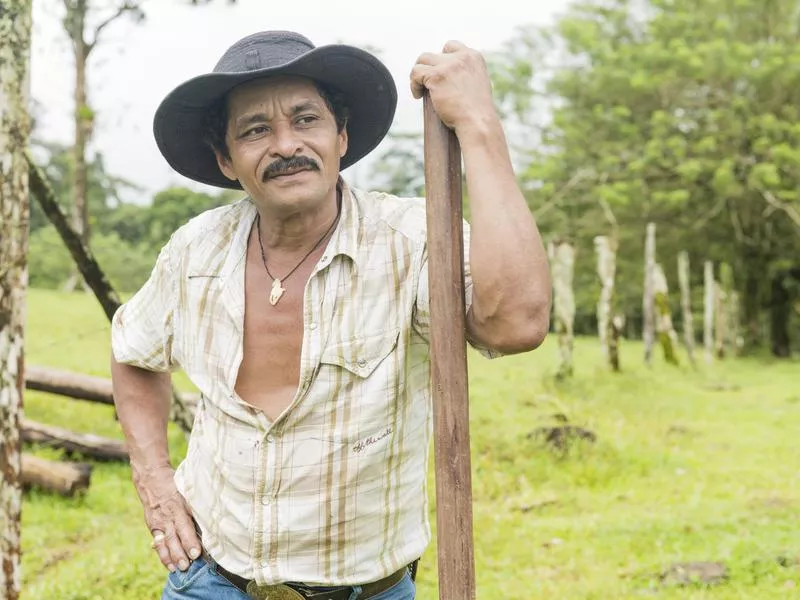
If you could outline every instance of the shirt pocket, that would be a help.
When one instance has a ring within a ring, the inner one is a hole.
[[[344,369],[361,379],[369,378],[378,367],[396,348],[399,336],[399,327],[379,331],[361,334],[332,343],[328,343],[321,356],[320,362],[324,365],[335,365]]]
[[[390,328],[356,335],[328,345],[322,353],[321,361],[323,369],[340,369],[338,375],[331,378],[338,383],[331,391],[329,411],[341,410],[341,402],[350,403],[347,420],[339,423],[336,431],[324,434],[337,463],[344,469],[342,473],[343,493],[358,494],[383,487],[386,477],[386,462],[389,458],[397,426],[395,422],[400,380],[404,371],[392,356],[397,350],[400,328]]]

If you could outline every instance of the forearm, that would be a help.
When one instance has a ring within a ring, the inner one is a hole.
[[[167,428],[171,398],[171,383],[169,373],[158,373],[119,363],[112,357],[111,367],[114,399],[118,416],[128,447],[134,480],[148,472],[170,465],[167,435]]]
[[[488,342],[506,347],[508,351],[529,349],[539,345],[546,334],[549,325],[550,283],[548,263],[539,231],[516,180],[503,131],[499,119],[491,118],[458,132],[465,163],[467,187],[470,206],[471,235],[469,255],[473,287],[472,324]]]

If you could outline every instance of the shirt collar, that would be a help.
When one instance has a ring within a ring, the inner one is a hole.
[[[342,202],[339,222],[332,236],[325,254],[331,259],[338,255],[348,256],[357,269],[358,246],[360,223],[360,214],[356,191],[340,178]]]
[[[358,247],[360,224],[360,209],[356,191],[340,177],[342,201],[340,218],[328,244],[324,261],[328,263],[336,256],[341,255],[348,256],[357,269]],[[222,272],[225,275],[231,275],[239,265],[243,265],[249,236],[257,214],[256,208],[251,198],[242,199],[241,213]]]

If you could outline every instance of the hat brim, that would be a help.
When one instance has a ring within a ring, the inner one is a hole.
[[[294,60],[278,66],[245,72],[208,74],[196,77],[180,85],[163,100],[155,114],[153,127],[155,139],[160,151],[172,168],[181,174],[196,181],[221,188],[242,189],[239,182],[228,179],[220,170],[214,153],[207,143],[206,119],[209,108],[217,101],[238,85],[259,78],[281,74],[303,76],[335,87],[346,96],[349,113],[347,128],[348,136],[348,148],[340,163],[340,169],[345,169],[364,157],[378,145],[388,132],[393,120],[397,102],[397,91],[391,74],[379,60],[369,53],[354,47],[342,45],[329,45],[315,48]]]

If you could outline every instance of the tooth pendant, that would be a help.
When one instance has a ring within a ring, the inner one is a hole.
[[[273,282],[269,299],[271,305],[275,306],[282,296],[285,291],[285,288],[282,288],[280,279],[274,279]]]

